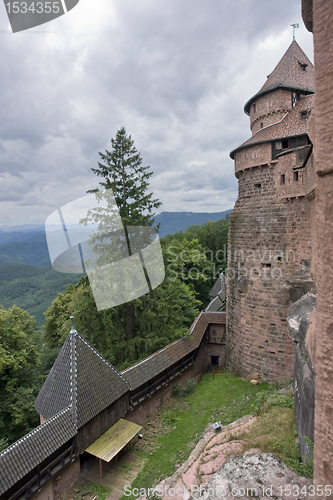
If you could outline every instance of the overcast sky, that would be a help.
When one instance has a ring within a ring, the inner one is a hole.
[[[312,35],[305,30],[301,18],[301,0],[140,0],[80,0],[79,4],[64,16],[41,26],[19,33],[12,34],[4,5],[0,4],[0,107],[1,111],[0,130],[0,225],[42,223],[54,209],[84,195],[88,189],[97,187],[99,179],[89,170],[99,161],[98,152],[110,147],[110,139],[122,125],[132,137],[143,159],[143,165],[150,165],[153,172],[150,188],[164,204],[158,211],[216,212],[232,208],[237,196],[237,184],[229,152],[250,137],[249,120],[243,111],[244,103],[259,90],[292,41],[292,23],[300,23],[295,38],[313,62]]]

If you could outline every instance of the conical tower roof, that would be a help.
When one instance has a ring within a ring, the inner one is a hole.
[[[79,428],[129,390],[129,385],[116,369],[110,364],[82,337],[75,330],[71,330],[46,380],[35,401],[35,408],[40,415],[47,419],[51,418],[63,409],[70,407],[72,412],[74,427]]]
[[[248,114],[252,103],[260,96],[277,88],[285,88],[298,90],[305,94],[309,94],[314,93],[314,66],[308,58],[295,40],[294,39],[284,55],[271,74],[268,76],[266,81],[258,93],[253,96],[245,105],[244,110],[246,114]]]

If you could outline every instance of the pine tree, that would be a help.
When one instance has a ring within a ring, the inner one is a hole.
[[[112,189],[119,211],[124,226],[152,226],[154,219],[154,210],[160,207],[162,203],[158,199],[153,199],[153,193],[146,193],[149,185],[148,181],[152,174],[149,170],[149,166],[143,167],[141,157],[134,145],[131,135],[127,136],[125,128],[123,127],[117,131],[115,139],[111,138],[111,143],[112,147],[111,151],[106,150],[105,154],[98,152],[104,163],[99,163],[99,168],[91,168],[96,175],[104,178],[105,181],[98,183],[106,189]],[[98,189],[88,191],[89,193],[98,191]]]
[[[131,135],[127,136],[124,126],[117,131],[115,139],[111,138],[112,151],[106,150],[105,154],[98,152],[104,163],[98,163],[98,167],[91,170],[98,176],[103,177],[103,181],[98,184],[113,193],[125,233],[126,243],[118,240],[115,244],[118,252],[125,254],[125,246],[131,253],[131,247],[127,227],[132,226],[152,226],[154,222],[154,210],[161,206],[161,202],[153,197],[153,193],[148,193],[149,179],[153,173],[149,171],[150,166],[142,167],[142,158],[135,147]],[[107,220],[112,224],[117,222],[117,216],[108,202],[107,214],[101,209],[96,208],[90,211],[86,220],[92,220],[99,223],[100,230],[92,240],[96,252],[101,255],[100,263],[106,254],[114,255],[114,250],[110,252],[106,251],[108,246],[105,242]],[[134,336],[134,313],[132,305],[129,301],[128,303],[118,307],[119,314],[125,316],[127,338],[131,340]],[[88,193],[96,193],[96,200],[104,194],[98,189],[88,191]]]

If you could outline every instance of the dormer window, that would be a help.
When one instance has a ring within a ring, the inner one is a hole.
[[[308,65],[307,63],[303,63],[300,61],[298,61],[300,66],[304,72],[305,70],[306,72],[306,69]]]
[[[303,111],[299,114],[301,115],[301,119],[307,119],[311,111],[312,110],[305,110],[307,111]]]
[[[256,103],[254,103],[253,106],[253,113],[256,113]]]
[[[292,92],[292,108],[294,108],[297,103],[300,99],[300,91],[295,91],[297,92]]]

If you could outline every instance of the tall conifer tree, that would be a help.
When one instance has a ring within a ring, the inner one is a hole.
[[[161,206],[162,203],[158,200],[153,198],[153,193],[148,193],[149,179],[153,173],[149,171],[150,166],[142,167],[142,158],[135,147],[131,135],[127,136],[125,128],[123,127],[117,131],[115,138],[111,138],[111,143],[112,147],[111,151],[106,150],[105,154],[98,152],[104,163],[98,163],[98,168],[92,168],[92,170],[98,177],[103,177],[103,181],[98,184],[107,189],[111,189],[113,193],[125,231],[127,246],[130,250],[130,244],[127,229],[128,226],[152,226],[154,222],[154,210]],[[127,338],[132,339],[134,336],[134,314],[131,302],[117,307],[120,314],[125,316],[126,330]],[[95,193],[99,191],[98,189],[88,191],[88,193]]]
[[[117,131],[115,138],[111,138],[111,143],[112,147],[111,151],[106,150],[105,154],[98,152],[104,163],[99,163],[99,168],[91,168],[96,175],[105,178],[99,184],[106,189],[112,189],[124,226],[151,226],[154,221],[154,210],[160,207],[162,203],[158,200],[153,198],[153,193],[148,193],[147,190],[149,185],[148,181],[152,174],[149,170],[150,166],[142,167],[142,159],[134,145],[131,135],[127,136],[125,128],[123,127]],[[99,189],[94,189],[87,192],[95,192]]]

